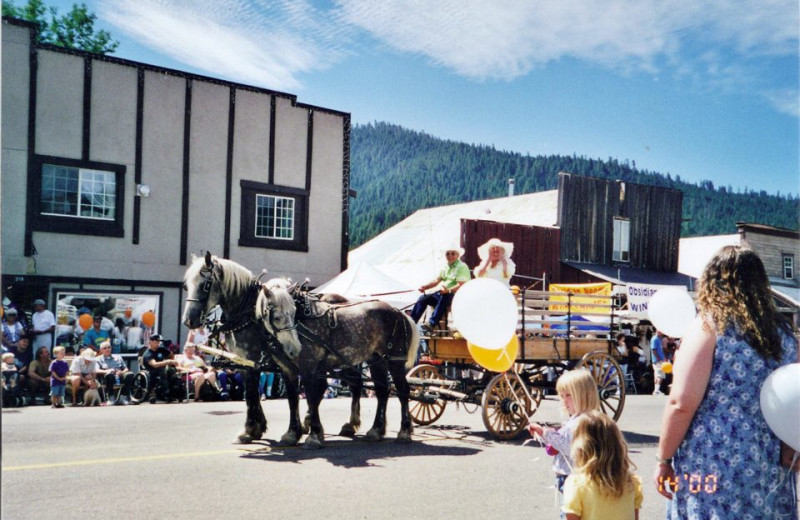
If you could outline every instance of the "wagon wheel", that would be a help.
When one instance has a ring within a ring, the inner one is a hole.
[[[524,383],[516,374],[506,373],[495,376],[489,383],[483,393],[482,404],[482,417],[487,430],[496,438],[503,440],[514,438],[525,429],[528,423],[528,418],[532,413],[532,402],[528,397]]]
[[[447,402],[441,399],[432,397],[425,389],[425,385],[410,384],[411,390],[409,410],[412,421],[417,424],[424,426],[434,423],[443,413]],[[432,380],[444,380],[444,378],[435,366],[427,364],[421,364],[411,369],[408,373],[406,377],[411,377]]]
[[[583,357],[576,367],[588,369],[597,383],[602,411],[617,421],[621,415],[624,406],[625,394],[624,376],[621,368],[614,358],[607,353],[598,351],[587,354]]]
[[[544,389],[534,385],[535,383],[545,381],[545,375],[542,367],[536,367],[531,370],[525,370],[524,373],[518,369],[517,374],[523,374],[527,381],[527,385],[530,395],[533,400],[532,407],[534,412],[537,410],[544,395]]]

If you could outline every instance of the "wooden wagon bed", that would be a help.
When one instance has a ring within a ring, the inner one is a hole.
[[[607,352],[614,355],[613,348],[608,339],[590,339],[543,337],[534,337],[520,340],[520,346],[517,357],[517,361],[524,362],[532,360],[555,362],[569,360],[578,360],[587,354],[598,351]],[[455,363],[474,363],[468,350],[466,340],[462,338],[446,337],[431,337],[428,341],[429,354],[432,358]]]

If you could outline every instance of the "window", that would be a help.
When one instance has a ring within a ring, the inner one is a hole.
[[[42,168],[41,213],[45,215],[54,215],[93,218],[113,221],[115,216],[115,205],[116,181],[114,172],[44,164]]]
[[[292,240],[294,236],[295,206],[295,199],[287,197],[257,194],[256,196],[255,236],[261,238],[270,238]]]
[[[124,236],[122,221],[125,166],[87,161],[45,156],[36,156],[33,162],[35,190],[31,200],[35,207],[33,218],[33,229],[41,231],[120,237]]]
[[[794,279],[793,272],[793,255],[783,255],[783,279]]]
[[[613,261],[624,262],[630,262],[630,222],[631,221],[619,218],[614,218],[613,223]]]
[[[301,251],[307,251],[307,228],[308,194],[307,190],[242,180],[240,184],[242,191],[239,246],[244,246]]]

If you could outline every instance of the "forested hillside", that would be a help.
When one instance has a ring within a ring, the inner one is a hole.
[[[351,187],[359,193],[351,202],[351,247],[357,246],[421,208],[505,196],[508,191],[508,178],[515,178],[515,193],[519,194],[555,189],[559,172],[677,188],[684,192],[683,217],[688,220],[683,224],[682,237],[736,233],[735,221],[746,221],[797,230],[800,211],[800,197],[742,190],[728,186],[714,186],[711,181],[703,181],[700,185],[684,182],[677,176],[637,169],[635,164],[611,158],[604,160],[573,156],[533,156],[497,150],[490,146],[479,146],[444,140],[388,123],[376,123],[365,125],[353,125],[351,137]]]

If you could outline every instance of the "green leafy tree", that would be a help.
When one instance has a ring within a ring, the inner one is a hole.
[[[112,39],[108,31],[95,29],[96,14],[90,12],[85,4],[73,4],[71,10],[61,17],[56,7],[47,8],[42,0],[28,0],[24,6],[18,8],[13,2],[3,1],[2,10],[2,15],[21,19],[35,23],[38,27],[37,38],[39,42],[101,54],[113,53],[120,43]]]

